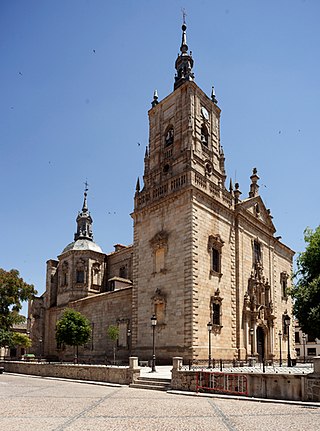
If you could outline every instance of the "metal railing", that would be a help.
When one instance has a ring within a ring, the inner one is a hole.
[[[248,358],[248,360],[226,359],[211,359],[210,364],[208,359],[196,359],[190,360],[182,366],[181,370],[203,371],[208,370],[224,372],[227,372],[228,369],[250,368],[254,367],[259,368],[264,372],[267,370],[278,368],[287,368],[287,362],[285,361],[280,362],[275,360],[266,360],[262,362],[257,359],[252,358]],[[292,360],[292,368],[306,368],[313,369],[313,363],[307,363],[297,362],[296,360]]]
[[[248,395],[247,376],[242,374],[214,373],[210,372],[198,371],[196,378],[196,391],[209,391],[217,393],[229,394],[240,395]]]

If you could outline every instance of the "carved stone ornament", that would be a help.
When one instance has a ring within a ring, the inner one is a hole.
[[[167,248],[168,238],[169,234],[165,231],[163,230],[159,232],[150,240],[150,244],[154,251],[157,249],[162,248],[166,249]]]
[[[79,270],[85,270],[85,260],[81,258],[77,260],[76,265],[76,269]]]
[[[101,266],[99,262],[95,262],[94,264],[93,262],[92,269],[94,274],[98,274],[101,270]]]
[[[62,272],[68,272],[69,266],[69,265],[67,261],[64,261],[62,264]]]
[[[210,252],[213,247],[219,249],[221,249],[223,246],[224,242],[219,234],[215,235],[210,235],[208,241],[208,251]]]

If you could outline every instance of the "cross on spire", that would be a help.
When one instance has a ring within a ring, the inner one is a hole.
[[[185,8],[181,8],[181,10],[183,17],[183,24],[186,24],[186,16],[187,16]]]

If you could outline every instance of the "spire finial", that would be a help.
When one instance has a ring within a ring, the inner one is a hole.
[[[139,193],[140,191],[140,181],[138,176],[136,186],[136,192]]]
[[[154,91],[153,97],[153,101],[151,103],[152,107],[154,107],[159,103],[158,100],[158,94],[156,88]]]
[[[182,41],[181,45],[180,50],[182,54],[183,55],[187,55],[188,47],[186,37],[186,29],[187,29],[185,17],[186,17],[186,14],[185,9],[182,9],[183,16],[182,33]]]
[[[85,185],[84,194],[84,200],[81,212],[79,212],[76,220],[77,224],[77,232],[75,233],[74,240],[77,241],[78,239],[82,239],[93,240],[92,227],[92,220],[89,210],[88,212],[87,201],[87,195],[88,189],[89,183],[88,185],[87,179],[84,184]]]
[[[234,197],[235,195],[235,202],[236,204],[239,203],[240,199],[240,195],[243,193],[240,191],[239,184],[237,181],[235,184]]]
[[[83,204],[82,211],[86,211],[88,210],[87,205],[87,195],[88,189],[89,183],[88,185],[87,178],[84,184],[85,185],[84,194],[84,200]]]
[[[186,13],[184,9],[182,9],[183,16],[182,33],[182,40],[180,49],[181,53],[179,54],[177,59],[175,63],[175,67],[177,71],[175,78],[174,90],[180,86],[180,85],[186,81],[194,81],[194,75],[192,71],[193,63],[192,55],[188,53],[188,48],[186,34],[186,29],[187,29],[185,17],[186,17]]]
[[[232,193],[233,193],[233,183],[231,177],[230,179],[229,188],[229,192]]]
[[[216,96],[214,86],[212,86],[211,97],[212,102],[215,104],[219,103],[218,102],[216,98]]]
[[[250,176],[251,182],[249,196],[251,198],[259,195],[259,187],[258,183],[259,177],[257,173],[257,168],[253,168],[252,175]]]

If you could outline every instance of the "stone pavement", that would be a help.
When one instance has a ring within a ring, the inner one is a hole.
[[[0,376],[0,428],[12,431],[90,431],[106,430],[111,431],[205,431],[267,431],[278,430],[285,431],[295,429],[311,431],[319,430],[320,416],[320,408],[285,404],[253,402],[246,400],[223,399],[216,397],[187,396],[149,390],[133,389],[126,386],[113,387],[105,385],[35,377],[6,373]]]

